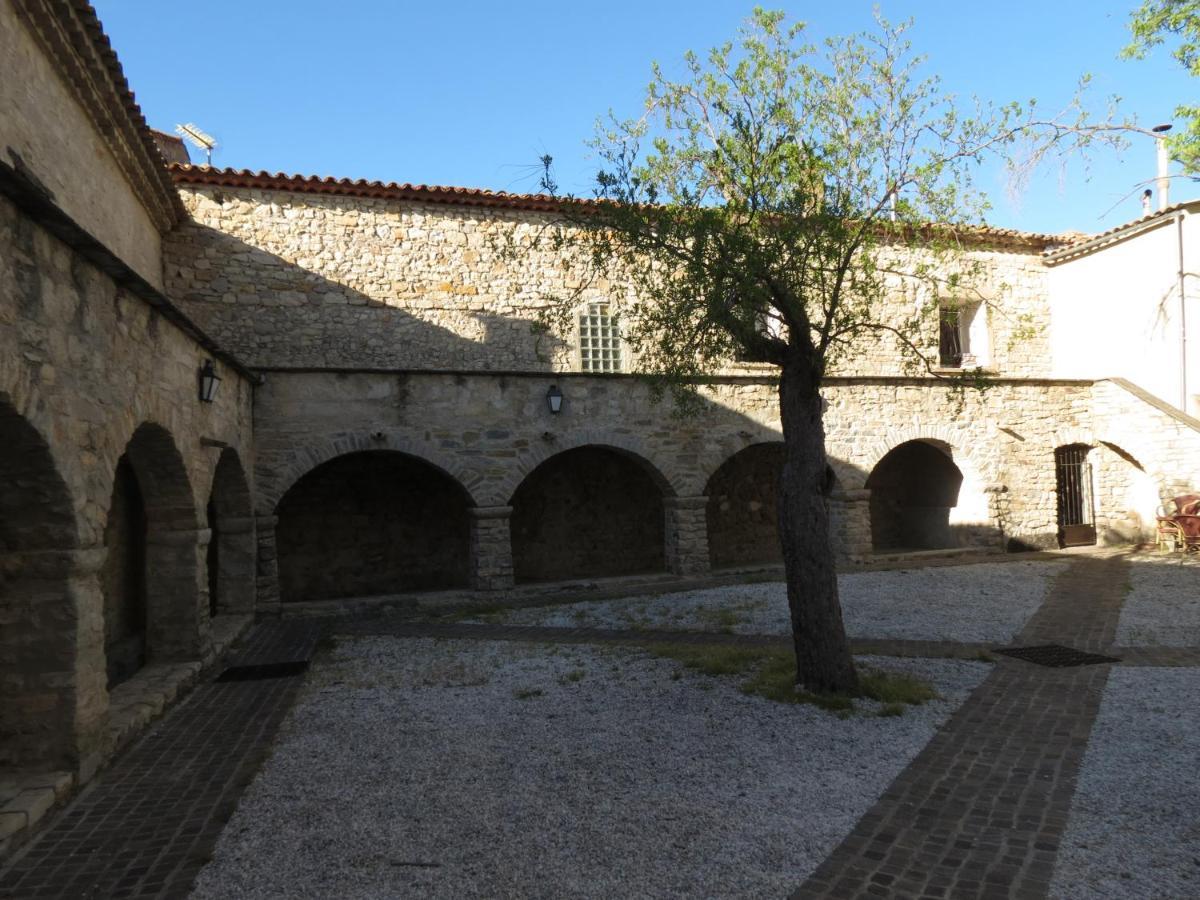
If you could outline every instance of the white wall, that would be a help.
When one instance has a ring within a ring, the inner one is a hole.
[[[1161,224],[1121,241],[1050,268],[1052,372],[1056,377],[1123,377],[1173,405],[1180,406],[1180,301],[1178,287],[1178,240],[1174,218],[1165,218]],[[1194,274],[1200,261],[1200,226],[1190,214],[1184,218],[1185,267]],[[1200,334],[1200,306],[1197,302],[1197,275],[1187,279],[1189,327],[1194,335]],[[1189,351],[1189,395],[1200,395],[1200,347],[1193,338]]]

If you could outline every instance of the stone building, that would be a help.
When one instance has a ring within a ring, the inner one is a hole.
[[[497,255],[495,236],[534,228],[554,211],[549,198],[183,166],[177,141],[148,129],[92,9],[82,2],[0,0],[0,771],[65,772],[54,788],[82,780],[255,616],[352,597],[450,591],[496,596],[524,584],[660,573],[690,575],[777,562],[774,491],[782,453],[774,376],[766,367],[735,366],[704,380],[700,413],[680,419],[636,377],[607,305],[621,285],[596,285],[569,334],[538,334],[529,326],[541,296],[573,277],[559,258],[532,251],[517,263]],[[995,230],[980,230],[971,253],[985,263],[1003,316],[986,303],[956,309],[927,338],[946,367],[984,366],[994,386],[956,399],[937,379],[903,374],[894,346],[864,343],[825,386],[836,549],[848,566],[882,551],[975,547],[1001,550],[1145,539],[1160,501],[1200,484],[1200,422],[1190,416],[1184,324],[1193,204],[1184,204],[1087,241]],[[1148,259],[1154,273],[1142,280],[1113,278]],[[221,378],[212,401],[201,397],[206,372]],[[19,827],[0,807],[0,842]],[[912,300],[898,294],[892,311],[900,317]],[[1018,321],[1039,326],[1019,340]]]

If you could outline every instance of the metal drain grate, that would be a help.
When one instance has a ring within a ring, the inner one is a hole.
[[[1120,662],[1118,658],[1082,651],[1062,645],[1050,644],[1038,646],[998,649],[994,652],[1047,667],[1069,667]]]
[[[305,660],[233,666],[224,670],[215,681],[224,682],[260,680],[290,677],[301,674],[308,668],[309,662]]]

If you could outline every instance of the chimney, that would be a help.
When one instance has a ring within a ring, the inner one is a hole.
[[[1159,198],[1159,211],[1165,210],[1169,204],[1169,156],[1166,145],[1166,133],[1172,129],[1172,124],[1161,124],[1152,129],[1156,136],[1157,162],[1157,187]]]

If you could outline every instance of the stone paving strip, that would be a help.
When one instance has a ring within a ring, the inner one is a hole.
[[[74,799],[48,827],[17,852],[0,871],[0,898],[172,898],[186,896],[196,873],[207,860],[215,841],[244,789],[256,773],[303,679],[292,677],[239,682],[211,682],[201,685],[178,707],[134,743]],[[318,623],[291,623],[259,625],[239,660],[245,663],[262,660],[309,659],[321,632]]]
[[[1047,896],[1083,758],[1111,667],[1106,664],[1069,669],[1049,669],[1018,661],[1003,660],[793,897],[799,900],[869,896],[900,898],[1039,898]],[[1117,558],[1078,560],[1056,578],[1048,601],[1031,619],[1017,639],[1020,644],[1061,643],[1093,652],[1109,648],[1113,642],[1128,578],[1128,563]]]

